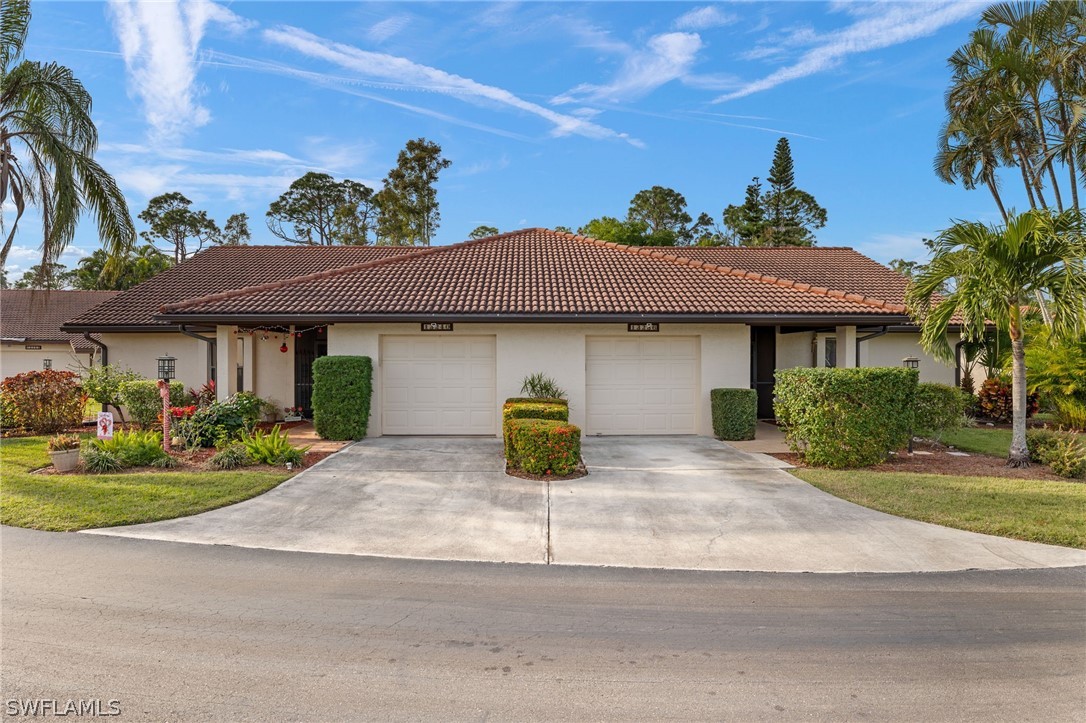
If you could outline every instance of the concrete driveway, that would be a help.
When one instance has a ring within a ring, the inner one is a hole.
[[[317,552],[437,559],[724,570],[840,572],[889,572],[1024,568],[1086,565],[1086,552],[976,534],[898,518],[848,503],[818,490],[788,474],[775,458],[742,452],[715,440],[697,437],[586,438],[583,454],[591,475],[575,481],[542,483],[505,476],[499,440],[472,438],[379,438],[352,445],[262,496],[229,507],[186,518],[134,526],[96,530],[88,533],[199,543]]]

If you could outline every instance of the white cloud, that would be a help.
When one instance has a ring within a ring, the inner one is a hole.
[[[813,46],[794,63],[779,69],[763,78],[746,84],[732,92],[721,96],[713,102],[722,102],[737,99],[770,89],[787,82],[819,73],[837,67],[850,55],[888,47],[929,35],[950,24],[976,16],[978,6],[974,2],[961,1],[950,4],[936,3],[900,3],[845,7],[849,15],[857,19],[845,28],[824,34],[812,33],[807,39]],[[764,58],[773,55],[768,48],[762,51]],[[785,42],[796,43],[795,38]]]
[[[310,58],[326,61],[358,76],[347,81],[374,80],[394,83],[401,88],[441,93],[469,102],[502,106],[537,116],[552,124],[551,134],[555,136],[576,135],[598,139],[621,139],[637,146],[636,141],[623,134],[575,116],[560,113],[523,99],[504,89],[488,85],[432,67],[419,64],[402,57],[368,51],[322,38],[299,28],[283,26],[263,31],[265,39],[275,44],[292,49]],[[339,82],[345,79],[328,78],[328,81]],[[397,103],[382,98],[383,102]]]
[[[703,46],[700,36],[695,33],[671,32],[657,35],[650,38],[644,50],[631,51],[613,80],[605,85],[582,84],[551,100],[555,104],[566,104],[590,100],[614,102],[638,98],[673,80],[686,78]]]
[[[366,33],[368,39],[376,43],[381,43],[402,32],[411,22],[411,16],[402,14],[389,17],[374,24]]]
[[[176,0],[172,2],[141,2],[137,0],[110,0],[113,22],[127,70],[131,91],[140,98],[154,140],[170,140],[179,137],[187,130],[205,125],[210,119],[210,111],[199,102],[200,91],[196,79],[196,55],[205,30],[212,22],[236,34],[254,25],[221,5],[205,0]]]
[[[728,25],[737,21],[739,16],[724,12],[715,6],[707,6],[688,11],[675,20],[674,26],[681,30],[701,30]]]
[[[888,263],[891,259],[900,258],[907,260],[926,261],[931,254],[924,245],[923,240],[937,238],[938,232],[928,231],[926,232],[882,233],[872,235],[870,240],[861,241],[855,244],[855,249],[881,263]]]

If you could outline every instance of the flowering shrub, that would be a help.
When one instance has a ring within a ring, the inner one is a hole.
[[[540,400],[520,398],[514,398],[506,401],[502,409],[503,425],[503,436],[505,447],[505,454],[507,459],[512,457],[511,439],[509,432],[509,422],[514,419],[546,419],[567,422],[569,413],[568,406],[564,401],[558,403],[547,400]]]
[[[194,414],[198,408],[197,405],[189,405],[185,406],[170,406],[170,414],[173,419],[186,419]]]
[[[997,378],[989,378],[982,385],[977,394],[979,411],[982,416],[997,422],[1010,422],[1013,417],[1013,406],[1012,385],[1007,381]],[[1038,411],[1039,403],[1037,393],[1027,395],[1027,418],[1032,416]]]
[[[565,475],[574,472],[580,459],[581,443],[581,429],[562,421],[542,419],[513,419],[506,421],[510,454],[507,458],[508,464],[531,474],[546,474]]]
[[[15,424],[25,427],[36,433],[53,433],[81,424],[87,396],[82,392],[77,375],[69,371],[45,370],[28,372],[5,379],[0,388],[12,407],[12,414]]]
[[[304,413],[304,408],[300,406],[288,406],[283,408],[286,415],[290,416],[291,415],[300,416]]]

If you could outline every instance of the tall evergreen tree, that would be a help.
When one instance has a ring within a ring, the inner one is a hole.
[[[440,215],[435,186],[440,172],[450,166],[451,162],[441,156],[441,146],[424,138],[409,140],[404,149],[399,152],[396,166],[387,175],[382,190],[377,194],[378,218],[378,235],[380,243],[391,245],[416,245],[429,246],[439,225]]]
[[[774,193],[782,193],[795,188],[794,175],[794,166],[789,143],[786,137],[781,137],[776,144],[772,163],[769,174],[766,179]]]

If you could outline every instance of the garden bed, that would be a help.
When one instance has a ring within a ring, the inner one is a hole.
[[[176,462],[175,466],[166,468],[147,466],[130,467],[108,473],[109,476],[131,474],[162,474],[204,472],[216,474],[223,474],[234,470],[223,470],[212,466],[207,462],[218,451],[212,448],[194,450],[174,451],[170,454]],[[310,451],[305,453],[303,464],[294,467],[290,473],[295,473],[316,464],[331,454],[331,451]],[[60,472],[50,465],[29,470],[31,474],[66,476],[90,474],[80,468],[72,472]],[[249,464],[240,468],[248,471],[279,472],[287,472],[284,465]]]
[[[886,462],[864,469],[877,472],[900,472],[957,476],[977,476],[1013,479],[1045,480],[1080,483],[1084,481],[1061,477],[1052,473],[1048,467],[1039,463],[1033,463],[1029,466],[1016,468],[1007,466],[1006,458],[974,453],[964,457],[951,454],[952,450],[946,446],[925,441],[914,443],[914,454],[910,455],[906,449],[894,454]],[[795,453],[775,453],[771,455],[802,469],[814,468],[804,462],[802,455]]]
[[[533,474],[512,466],[507,463],[505,469],[507,475],[524,479],[538,481],[564,481],[582,478],[589,474],[585,465],[583,458],[579,458],[576,469],[572,473],[565,475],[543,474]]]

